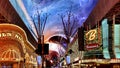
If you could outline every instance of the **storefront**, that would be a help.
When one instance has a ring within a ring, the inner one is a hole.
[[[24,30],[22,29],[18,26],[11,24],[0,24],[0,68],[24,68],[26,66],[28,68],[33,68],[37,67],[36,56],[37,56],[34,52],[35,49],[30,43],[27,39],[27,37]]]

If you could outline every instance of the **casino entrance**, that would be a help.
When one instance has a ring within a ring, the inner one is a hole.
[[[0,68],[36,68],[37,66],[37,62],[36,58],[37,56],[34,52],[35,48],[27,41],[27,38],[25,32],[19,27],[15,25],[11,24],[0,24]]]

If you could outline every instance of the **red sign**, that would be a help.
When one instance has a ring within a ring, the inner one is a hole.
[[[94,44],[89,44],[85,46],[87,50],[91,50],[99,47],[99,44],[97,43],[92,43]]]

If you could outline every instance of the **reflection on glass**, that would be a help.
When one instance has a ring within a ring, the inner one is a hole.
[[[102,31],[103,43],[103,54],[104,58],[109,59],[110,59],[110,57],[108,49],[109,44],[108,43],[108,28],[107,19],[104,19],[102,22]]]
[[[120,58],[120,25],[119,24],[115,24],[114,27],[114,51],[116,58]]]

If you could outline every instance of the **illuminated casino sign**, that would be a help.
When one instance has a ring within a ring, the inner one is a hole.
[[[23,49],[24,54],[26,51],[25,46],[25,42],[27,39],[27,35],[26,37],[25,31],[18,26],[11,24],[0,24],[0,42],[5,41],[15,41],[19,43],[19,45],[20,43]]]
[[[101,37],[100,39],[101,35],[101,30],[98,28],[96,28],[85,32],[85,49],[88,50],[93,50],[100,47],[101,43]]]
[[[7,39],[5,38],[9,39],[7,38],[14,39],[21,41],[23,40],[21,35],[19,33],[12,31],[10,32],[0,32],[0,39]]]
[[[86,38],[90,41],[94,40],[96,37],[97,31],[98,30],[94,29],[89,31],[86,33]]]
[[[97,43],[92,43],[94,44],[90,44],[86,45],[86,49],[89,50],[91,50],[99,47],[99,44]]]

